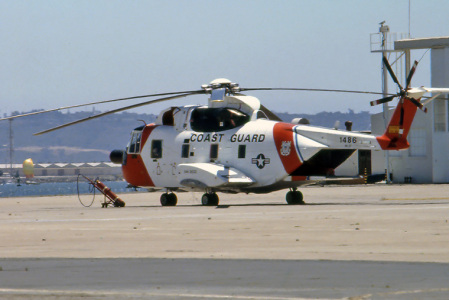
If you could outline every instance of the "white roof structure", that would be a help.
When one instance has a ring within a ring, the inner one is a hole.
[[[433,48],[431,49],[448,47],[449,45],[449,37],[433,37],[429,38],[407,39],[395,41],[394,46],[395,50],[405,50],[422,49],[426,49]]]

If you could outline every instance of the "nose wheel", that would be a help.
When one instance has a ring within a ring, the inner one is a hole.
[[[303,194],[295,189],[288,192],[287,192],[286,196],[286,200],[289,205],[304,205],[305,203],[303,200]]]
[[[176,194],[172,193],[165,193],[161,195],[160,200],[162,206],[176,206],[177,202],[177,198]]]
[[[204,193],[201,199],[203,207],[204,206],[218,206],[219,202],[219,198],[217,194],[215,193]]]

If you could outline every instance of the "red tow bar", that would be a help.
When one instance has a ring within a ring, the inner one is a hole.
[[[98,179],[94,181],[87,177],[83,175],[80,176],[82,176],[88,181],[98,190],[105,196],[105,200],[102,204],[102,207],[107,207],[111,204],[115,207],[123,207],[125,206],[125,202],[118,197],[114,192],[112,192],[110,188],[100,181]]]

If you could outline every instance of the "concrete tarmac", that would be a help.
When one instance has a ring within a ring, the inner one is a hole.
[[[81,207],[76,196],[0,198],[0,299],[105,299],[141,298],[146,299],[396,299],[449,299],[449,185],[378,185],[307,187],[302,189],[307,206],[290,206],[285,203],[285,191],[265,195],[221,194],[219,207],[200,206],[201,193],[179,193],[177,207],[161,207],[159,201],[160,193],[134,193],[119,195],[127,203],[125,208],[101,208],[99,195],[91,208]],[[86,195],[81,198],[86,203],[92,199]]]

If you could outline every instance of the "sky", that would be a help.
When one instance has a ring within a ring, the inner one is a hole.
[[[214,1],[206,0],[128,1],[106,0],[52,0],[44,1],[0,0],[0,116],[7,115],[14,111],[24,112],[36,109],[46,109],[117,98],[163,92],[195,90],[217,78],[227,78],[243,87],[287,87],[341,89],[381,92],[381,54],[370,52],[370,34],[379,32],[379,22],[385,21],[391,32],[408,33],[414,38],[449,36],[449,0],[360,0],[270,1],[240,0]],[[377,96],[328,93],[258,91],[245,93],[258,97],[265,106],[274,111],[281,112],[303,113],[363,111],[378,112],[380,108],[371,108],[368,102]],[[412,82],[413,86],[430,86],[430,52],[414,50],[411,58],[421,61]],[[207,104],[207,97],[203,95],[139,108],[131,111],[157,114],[160,110],[173,105]],[[137,102],[94,106],[95,110],[105,111]],[[390,92],[397,92],[390,80]]]

